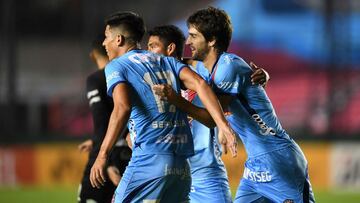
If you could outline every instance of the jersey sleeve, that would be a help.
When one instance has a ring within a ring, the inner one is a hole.
[[[112,93],[115,86],[120,83],[129,81],[128,80],[127,76],[126,72],[127,73],[124,65],[122,65],[120,61],[114,61],[114,60],[107,64],[105,68],[105,72],[107,88],[107,94],[111,97],[112,97]]]
[[[168,61],[168,63],[172,64],[171,65],[171,67],[173,67],[175,72],[177,76],[178,78],[179,76],[179,75],[182,69],[186,67],[187,67],[189,66],[185,64],[173,57],[166,57]]]
[[[214,85],[214,91],[219,94],[235,94],[239,93],[244,86],[246,82],[250,79],[251,70],[249,66],[242,60],[238,59],[232,59],[231,61],[227,61],[222,63],[217,66],[215,71],[212,75],[211,80],[213,81]]]
[[[86,97],[89,103],[89,107],[90,106],[98,99],[92,100],[92,98],[97,98],[95,97],[99,96],[99,84],[98,86],[97,81],[94,74],[92,74],[88,76],[86,80]]]

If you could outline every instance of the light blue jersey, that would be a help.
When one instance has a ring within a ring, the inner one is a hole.
[[[205,202],[210,203],[227,203],[231,202],[231,194],[226,171],[224,164],[221,158],[222,153],[221,151],[221,147],[218,141],[216,128],[211,129],[196,120],[191,120],[191,131],[193,135],[195,154],[189,158],[192,181],[192,185],[190,195],[190,203],[197,203]],[[193,104],[201,108],[205,108],[197,94],[190,94],[194,96],[188,100]],[[197,63],[198,66],[203,64],[201,63]]]
[[[208,71],[204,66],[199,66],[198,73],[200,75],[210,84],[217,95],[223,95],[221,94],[232,95],[235,97],[230,104],[228,108],[223,110],[231,113],[227,118],[233,128],[239,135],[245,147],[248,156],[254,156],[269,152],[274,150],[279,149],[291,144],[291,139],[289,136],[281,126],[277,118],[272,105],[264,89],[259,85],[252,85],[250,76],[253,72],[252,70],[243,59],[233,54],[223,53],[218,60],[211,74]]]
[[[178,92],[180,92],[180,83],[177,78],[184,65],[174,58],[161,56],[147,51],[139,50],[133,50],[119,57],[114,59],[106,66],[105,70],[107,82],[108,95],[112,95],[113,89],[117,84],[122,83],[128,84],[131,90],[130,95],[132,107],[128,126],[133,144],[133,150],[132,157],[115,192],[115,202],[120,203],[129,202],[133,203],[140,202],[184,202],[188,201],[191,184],[191,178],[187,158],[194,153],[192,137],[188,123],[186,114],[180,111],[173,105],[161,100],[154,93],[152,89],[152,85],[159,84],[169,84]]]
[[[218,141],[217,136],[216,128],[211,129],[196,120],[191,120],[191,131],[193,135],[194,143],[195,155],[189,158],[190,162],[191,170],[192,174],[192,178],[197,180],[206,179],[210,177],[227,178],[226,171],[224,164],[221,158],[222,153],[221,151],[221,147]],[[197,95],[196,95],[192,101],[193,104],[199,107],[205,108]]]
[[[180,83],[178,79],[178,74],[185,65],[171,57],[165,57],[142,50],[133,50],[120,57],[114,59],[107,65],[105,70],[107,82],[108,95],[112,97],[112,92],[115,85],[119,83],[127,83],[131,88],[131,98],[132,108],[128,126],[133,142],[133,155],[156,154],[175,154],[188,156],[193,154],[193,142],[190,130],[188,124],[186,114],[177,110],[175,106],[161,100],[152,90],[152,85],[159,84],[169,84],[178,92],[180,92]]]
[[[245,166],[244,174],[237,192],[235,200],[236,203],[261,202],[313,202],[314,200],[307,172],[307,162],[303,154],[297,145],[289,136],[282,127],[276,115],[272,105],[264,89],[259,85],[252,85],[251,78],[252,70],[244,60],[234,54],[226,53],[222,53],[210,74],[204,65],[198,66],[197,73],[200,75],[210,84],[217,95],[231,95],[233,97],[227,109],[223,110],[229,114],[227,119],[232,127],[240,137],[245,147],[248,157]]]

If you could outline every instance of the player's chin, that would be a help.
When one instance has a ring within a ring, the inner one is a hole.
[[[204,59],[201,57],[196,53],[194,53],[193,55],[192,53],[192,59],[194,60],[201,61]]]
[[[198,54],[197,53],[195,50],[191,50],[191,56],[193,59],[197,57]]]

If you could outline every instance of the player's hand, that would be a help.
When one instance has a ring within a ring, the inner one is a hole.
[[[159,96],[161,100],[168,100],[170,102],[175,101],[178,95],[177,94],[174,89],[170,85],[166,84],[161,84],[159,85],[153,85],[152,88],[154,90],[155,94]]]
[[[90,152],[92,149],[93,145],[93,141],[90,139],[87,140],[78,145],[78,150],[81,152]]]
[[[106,164],[106,158],[103,158],[98,156],[95,161],[91,169],[90,176],[90,180],[92,187],[94,187],[99,188],[104,185],[105,181],[104,168]]]
[[[218,136],[219,142],[222,146],[223,151],[226,155],[227,153],[227,149],[229,149],[232,155],[232,157],[236,157],[237,155],[237,141],[236,134],[233,130],[229,125],[226,128],[222,129],[219,128],[219,131]]]
[[[115,186],[117,186],[119,184],[121,177],[119,169],[115,166],[108,166],[107,169],[107,173],[109,177],[109,178],[114,185]]]
[[[253,70],[254,71],[252,75],[251,76],[251,81],[253,85],[258,84],[259,84],[264,87],[266,87],[266,85],[270,79],[270,77],[267,71],[266,71],[262,68],[260,68],[257,66],[252,62],[250,62],[250,66]]]

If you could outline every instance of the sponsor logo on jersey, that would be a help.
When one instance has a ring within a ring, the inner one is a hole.
[[[276,133],[276,131],[272,128],[268,126],[267,125],[262,119],[259,114],[254,114],[251,116],[253,119],[257,124],[260,128],[262,130],[259,130],[260,134],[265,135],[275,135]]]
[[[176,135],[170,134],[168,134],[164,136],[160,136],[157,140],[156,143],[163,143],[180,144],[187,143],[188,141],[188,136],[185,134]]]
[[[243,177],[244,178],[254,182],[270,182],[272,179],[272,177],[269,171],[253,171],[246,167],[245,166]]]
[[[165,170],[164,172],[165,176],[168,175],[172,175],[181,176],[181,179],[190,178],[191,174],[190,172],[190,168],[187,166],[183,167],[185,168],[168,167],[167,163],[165,166]]]
[[[223,81],[218,84],[217,85],[218,88],[223,89],[227,89],[238,88],[239,85],[238,82],[229,82]]]
[[[176,120],[174,121],[153,121],[152,124],[152,128],[167,128],[182,127],[186,126],[186,122],[183,120]]]
[[[108,75],[107,75],[106,79],[106,83],[110,83],[108,82],[114,79],[119,77],[120,75],[119,71],[115,71],[113,72]]]

